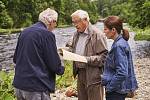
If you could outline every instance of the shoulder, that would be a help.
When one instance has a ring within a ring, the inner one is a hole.
[[[117,50],[117,53],[119,49],[120,53],[122,50],[122,52],[126,52],[126,53],[130,51],[130,46],[129,48],[128,42],[123,39],[119,39],[121,40],[117,41],[113,47],[114,50]]]
[[[127,41],[122,38],[120,39],[115,43],[117,47],[121,47],[125,48],[129,46]]]
[[[31,37],[29,38],[39,38],[44,39],[51,38],[55,38],[55,37],[54,33],[47,30],[47,28],[40,27],[36,25],[32,25],[32,26],[25,29],[22,33],[24,34],[24,33],[28,35],[29,36]]]

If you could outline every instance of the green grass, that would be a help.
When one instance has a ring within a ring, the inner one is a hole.
[[[0,29],[0,35],[5,35],[15,33],[21,32],[23,29],[21,28],[17,28],[19,29]]]
[[[134,29],[134,30],[136,33],[135,38],[134,38],[136,41],[141,40],[145,40],[150,41],[150,27],[148,27],[144,29]]]
[[[6,35],[20,32],[25,28],[15,28],[17,29],[13,28],[15,29],[11,28],[13,29],[0,29],[0,35]],[[55,28],[61,28],[70,27],[70,25],[60,25]]]

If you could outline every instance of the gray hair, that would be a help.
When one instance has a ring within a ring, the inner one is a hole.
[[[58,14],[55,10],[48,8],[47,9],[40,13],[39,16],[39,21],[41,21],[45,24],[47,25],[54,20],[57,21],[58,15]]]
[[[89,16],[87,12],[83,10],[78,10],[74,12],[71,16],[71,17],[76,16],[80,17],[82,19],[86,18],[88,22],[89,20]]]

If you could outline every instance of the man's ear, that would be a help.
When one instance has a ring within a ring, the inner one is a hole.
[[[112,28],[112,31],[115,32],[116,32],[116,28]]]
[[[84,20],[87,20],[87,18],[84,18]]]

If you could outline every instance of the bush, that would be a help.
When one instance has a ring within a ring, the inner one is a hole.
[[[150,41],[150,28],[148,27],[144,29],[135,29],[134,31],[136,32],[135,39],[136,40],[145,40]]]
[[[93,24],[95,24],[97,21],[99,16],[98,15],[98,14],[93,15],[92,13],[89,13],[90,18],[90,22]]]
[[[21,19],[20,21],[22,27],[27,27],[31,25],[32,23],[32,15],[29,13],[24,13],[21,17],[22,21]]]
[[[65,70],[64,75],[61,76],[57,76],[56,81],[56,88],[62,88],[67,87],[72,85],[74,81],[72,70],[72,62],[70,61],[65,61]]]
[[[0,3],[0,12],[2,12],[5,8],[5,6],[3,2],[1,0]]]
[[[1,12],[0,15],[0,28],[8,29],[6,28],[12,28],[13,24],[13,20],[8,14],[5,10]]]
[[[11,72],[7,73],[3,71],[0,71],[0,100],[15,100],[14,90],[12,85],[13,75],[14,77],[14,72]]]
[[[148,12],[150,9],[150,1],[146,0],[132,0],[131,10],[133,14],[134,11],[133,17],[132,15],[131,17],[133,18],[129,19],[129,24],[133,26],[134,27],[138,27],[142,29],[143,29],[148,26],[150,25],[150,16],[149,18],[150,12]]]

